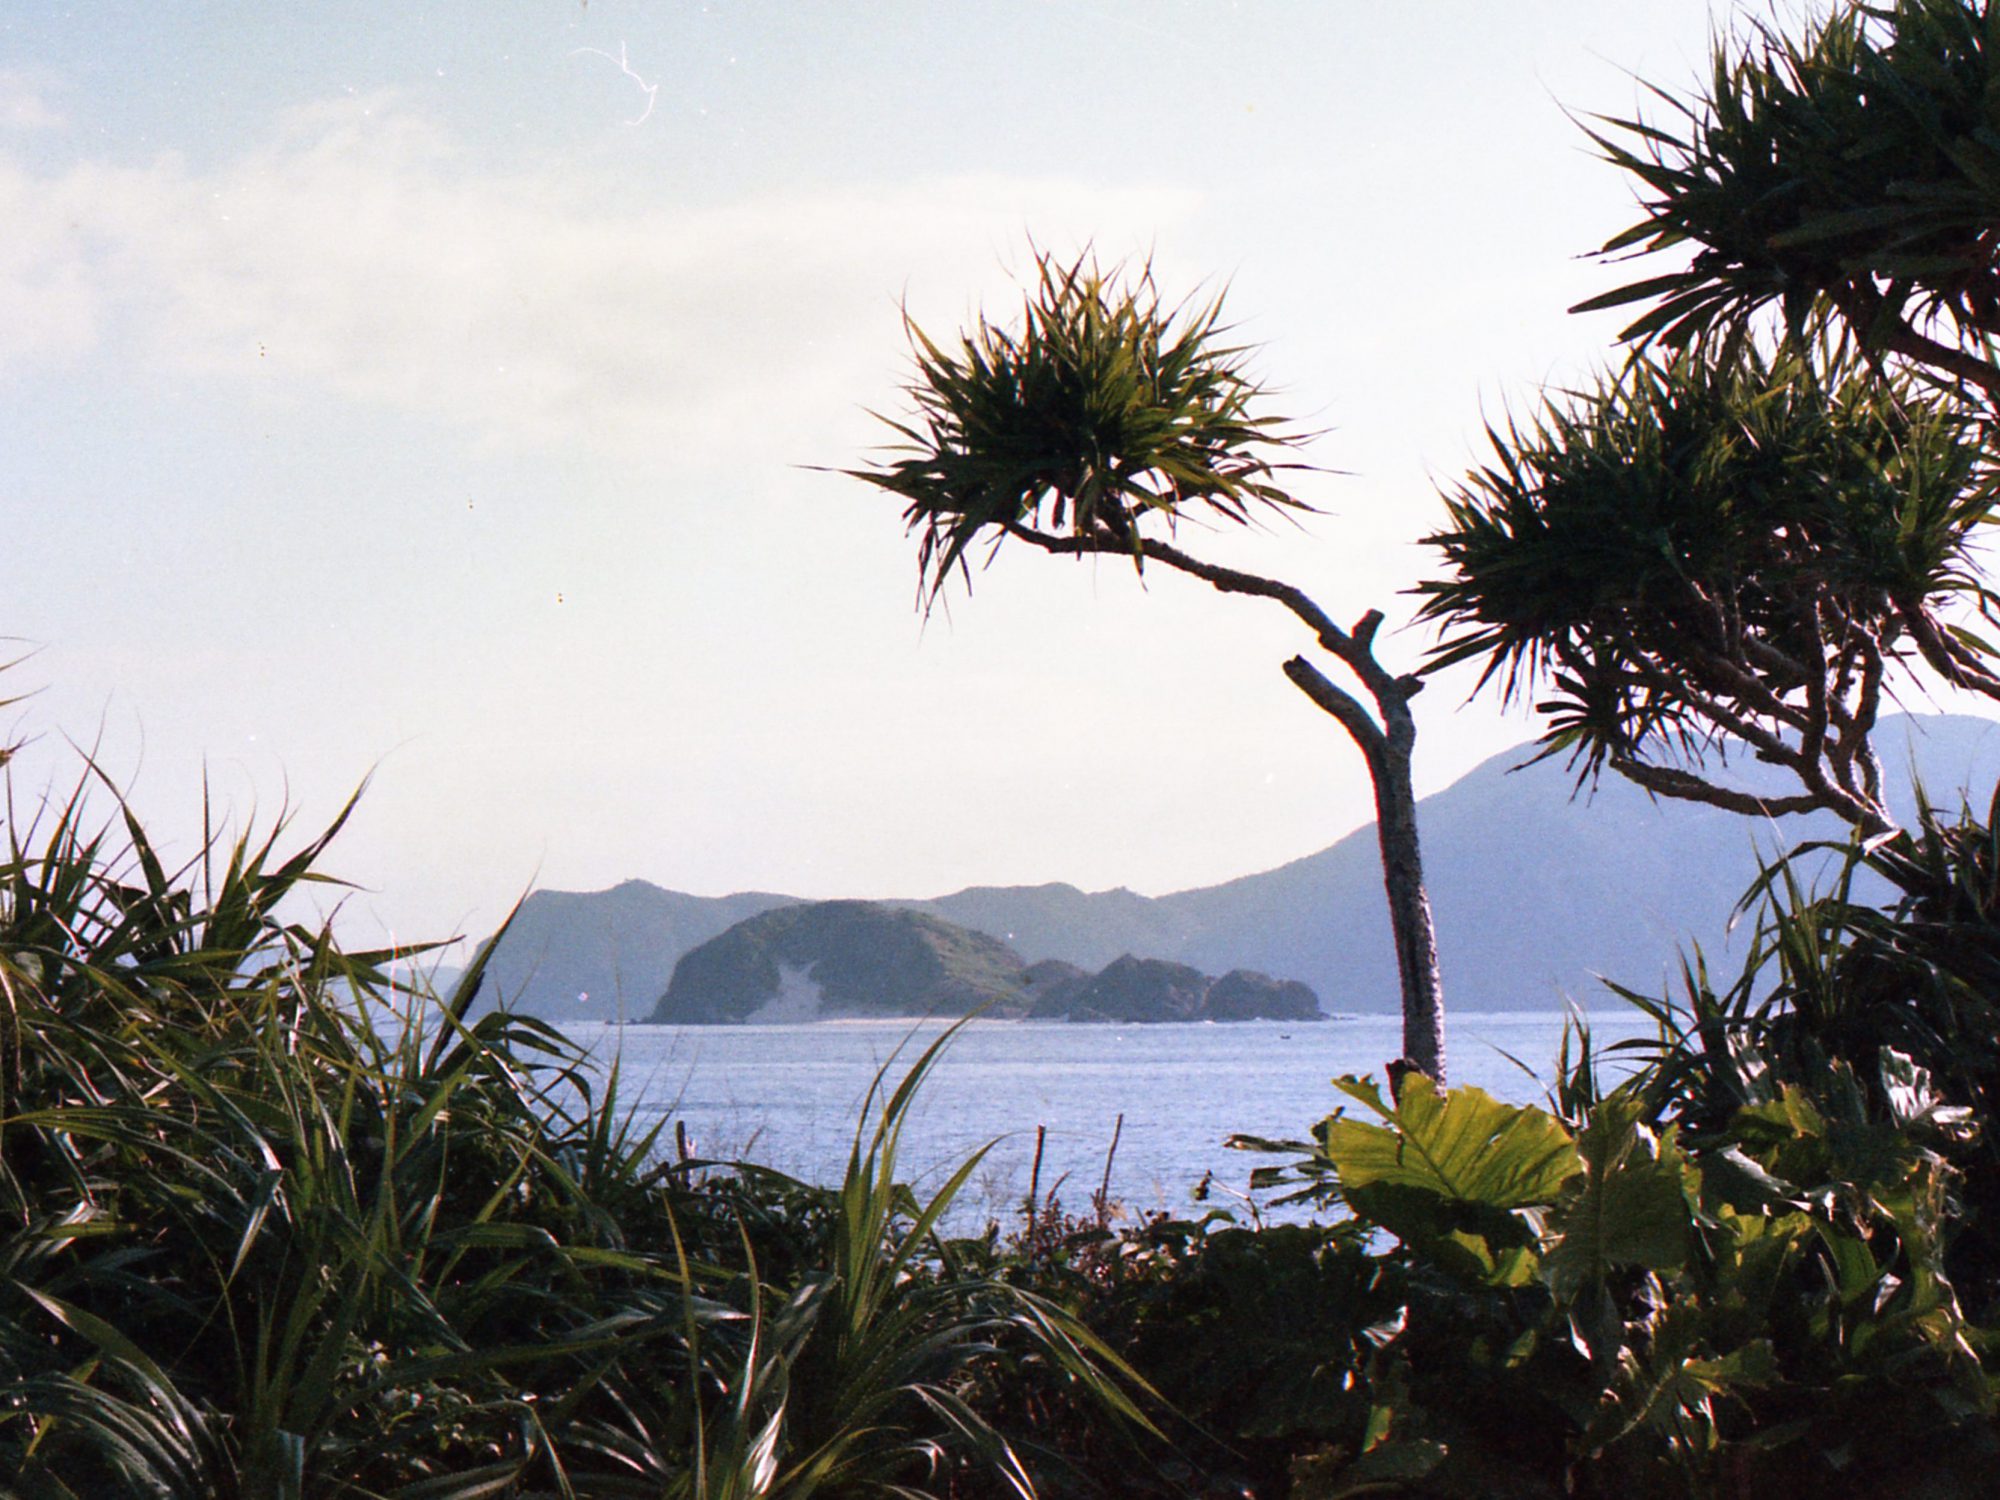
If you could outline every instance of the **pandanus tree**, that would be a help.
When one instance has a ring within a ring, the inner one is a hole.
[[[1654,792],[1765,815],[1829,808],[1869,836],[1893,828],[1869,738],[1882,700],[1921,665],[1950,686],[2000,698],[1988,648],[1963,622],[1966,607],[1990,612],[1995,599],[1978,577],[1972,546],[1995,501],[1986,437],[2000,376],[1989,339],[2000,332],[2000,15],[1959,0],[1903,0],[1890,6],[1843,5],[1792,39],[1765,25],[1719,45],[1705,97],[1665,100],[1668,122],[1604,120],[1592,136],[1640,185],[1644,218],[1604,247],[1608,257],[1691,250],[1684,264],[1579,305],[1642,309],[1624,331],[1630,363],[1591,392],[1550,400],[1537,420],[1492,434],[1496,460],[1447,495],[1448,524],[1431,538],[1449,571],[1423,586],[1423,613],[1445,633],[1433,664],[1478,659],[1509,698],[1547,687],[1545,753],[1569,752],[1586,777],[1609,767]],[[1755,794],[1715,773],[1733,749],[1791,771],[1795,790]]]
[[[1506,698],[1529,697],[1544,717],[1543,755],[1568,754],[1584,778],[1609,768],[1652,792],[1765,816],[1829,808],[1870,836],[1893,826],[1870,737],[1883,699],[1914,657],[1953,683],[2000,696],[2000,684],[1949,615],[1967,595],[1987,598],[1968,553],[1993,500],[1979,424],[1908,377],[1821,352],[1762,353],[1741,343],[1638,358],[1590,393],[1550,401],[1538,419],[1493,435],[1497,458],[1447,496],[1448,525],[1427,539],[1447,563],[1444,575],[1421,584],[1422,614],[1445,630],[1436,665],[1476,659]],[[1731,783],[1722,764],[1737,751],[1789,771],[1796,789],[1775,795]]]
[[[971,561],[1010,542],[1068,558],[1107,555],[1178,571],[1223,592],[1268,599],[1290,611],[1353,683],[1343,687],[1302,654],[1282,664],[1286,677],[1345,730],[1363,754],[1372,779],[1383,868],[1401,985],[1405,1063],[1442,1082],[1445,1068],[1441,991],[1432,918],[1422,872],[1410,768],[1416,729],[1409,705],[1422,681],[1384,666],[1374,652],[1383,614],[1370,609],[1347,628],[1294,585],[1206,561],[1179,545],[1179,524],[1191,517],[1242,525],[1310,509],[1281,484],[1307,434],[1262,409],[1265,392],[1247,369],[1249,350],[1229,343],[1220,300],[1163,305],[1149,266],[1129,274],[1086,254],[1069,263],[1039,254],[1019,322],[1010,326],[982,317],[954,344],[935,342],[912,322],[906,324],[916,368],[907,417],[887,420],[901,439],[876,467],[846,471],[899,497],[918,548],[920,602],[928,609],[955,575],[969,582]]]

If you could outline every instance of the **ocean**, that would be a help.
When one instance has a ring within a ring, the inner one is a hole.
[[[1084,1211],[1110,1169],[1110,1197],[1128,1213],[1191,1210],[1197,1184],[1209,1178],[1207,1204],[1248,1212],[1245,1197],[1252,1168],[1277,1160],[1224,1146],[1232,1133],[1300,1140],[1343,1100],[1329,1083],[1336,1074],[1374,1073],[1401,1051],[1399,1017],[1374,1015],[1308,1023],[1108,1025],[976,1020],[957,1033],[917,1099],[897,1171],[919,1189],[937,1185],[978,1148],[994,1143],[962,1194],[956,1228],[1015,1214],[1029,1187],[1038,1127],[1047,1133],[1040,1183],[1073,1212]],[[601,1060],[619,1059],[621,1102],[644,1127],[665,1119],[667,1143],[681,1125],[696,1156],[756,1161],[812,1182],[839,1179],[871,1081],[886,1067],[891,1086],[944,1025],[900,1020],[702,1027],[571,1025],[568,1032]],[[1447,1038],[1449,1079],[1515,1102],[1540,1102],[1552,1078],[1564,1021],[1560,1012],[1472,1013],[1450,1019]],[[1636,1011],[1598,1009],[1590,1018],[1598,1046],[1645,1029]]]

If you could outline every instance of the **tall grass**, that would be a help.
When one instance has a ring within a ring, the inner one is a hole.
[[[10,801],[0,876],[0,1477],[0,1495],[214,1497],[779,1496],[909,1492],[976,1468],[1021,1495],[1034,1487],[1012,1444],[962,1399],[971,1375],[1009,1357],[1041,1357],[1136,1421],[1128,1372],[1054,1304],[957,1266],[935,1229],[978,1157],[923,1203],[896,1179],[896,1150],[912,1098],[944,1040],[878,1092],[840,1185],[820,1188],[749,1168],[697,1171],[662,1156],[577,1048],[544,1022],[479,1005],[490,942],[449,995],[396,988],[389,952],[358,952],[287,914],[351,809],[287,852],[287,830],[207,840],[193,863],[171,870],[132,811],[93,770],[67,799],[47,801],[23,824]]]

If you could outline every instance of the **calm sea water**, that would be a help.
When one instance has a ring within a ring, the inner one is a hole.
[[[934,1185],[983,1144],[997,1142],[969,1183],[959,1219],[1006,1216],[1028,1191],[1037,1127],[1047,1128],[1041,1186],[1057,1183],[1066,1206],[1081,1211],[1103,1180],[1112,1141],[1111,1196],[1131,1210],[1186,1209],[1197,1181],[1213,1173],[1210,1203],[1228,1205],[1266,1158],[1223,1147],[1232,1133],[1300,1139],[1340,1101],[1329,1080],[1339,1073],[1375,1073],[1401,1050],[1398,1017],[1372,1016],[1305,1024],[1268,1022],[1130,1026],[978,1021],[958,1032],[921,1094],[906,1137],[899,1175]],[[843,1168],[870,1081],[886,1066],[894,1080],[943,1027],[898,1021],[726,1027],[572,1026],[571,1033],[601,1058],[620,1057],[623,1098],[642,1123],[679,1120],[701,1156],[752,1159],[811,1181],[836,1180]],[[1543,1012],[1470,1014],[1450,1022],[1447,1045],[1452,1084],[1472,1084],[1514,1102],[1540,1101],[1557,1054],[1563,1018]],[[1641,1029],[1630,1012],[1592,1015],[1597,1043]]]

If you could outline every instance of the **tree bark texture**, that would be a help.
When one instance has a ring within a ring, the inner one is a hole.
[[[1321,708],[1342,723],[1366,759],[1374,792],[1379,850],[1398,967],[1403,1018],[1403,1063],[1427,1074],[1441,1089],[1447,1084],[1442,989],[1433,918],[1423,875],[1412,776],[1415,724],[1408,705],[1421,683],[1413,677],[1370,682],[1382,722],[1376,724],[1358,701],[1324,677],[1301,656],[1285,663],[1286,676]],[[1373,630],[1357,630],[1362,649],[1370,650]]]
[[[1423,873],[1412,779],[1409,737],[1400,744],[1392,727],[1381,763],[1370,765],[1376,800],[1378,840],[1402,992],[1404,1057],[1442,1088],[1447,1084],[1441,977],[1432,914]]]

